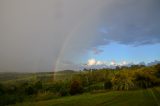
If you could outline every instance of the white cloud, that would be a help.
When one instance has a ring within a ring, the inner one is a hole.
[[[86,68],[92,68],[96,69],[107,68],[115,68],[117,66],[121,66],[119,67],[126,66],[130,67],[132,65],[145,65],[145,64],[150,66],[153,65],[160,63],[160,61],[155,60],[154,62],[150,62],[148,63],[142,62],[138,63],[128,62],[124,60],[125,61],[116,62],[115,60],[109,61],[102,61],[94,59],[89,59],[87,64],[81,67],[81,69]]]
[[[122,65],[126,65],[127,63],[128,62],[124,61],[123,60]]]
[[[105,63],[105,62],[97,60],[96,60],[92,58],[93,59],[89,59],[87,63],[87,66],[93,66],[100,65],[104,65]]]
[[[105,64],[101,61],[97,61],[96,64],[96,65],[100,65]]]
[[[112,66],[125,66],[129,64],[128,62],[124,60],[125,61],[117,62],[114,60],[113,60],[109,62],[110,61],[106,62],[108,61],[103,61],[97,60],[93,58],[91,60],[90,58],[87,62],[87,66],[99,66],[97,67],[102,66],[107,66],[105,67]]]
[[[95,59],[89,59],[87,65],[89,66],[96,65],[96,63],[97,63]]]
[[[114,60],[110,62],[110,65],[116,65],[116,62]]]

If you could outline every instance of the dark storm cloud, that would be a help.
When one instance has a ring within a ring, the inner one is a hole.
[[[0,71],[53,71],[58,63],[61,69],[66,68],[75,68],[75,65],[69,65],[62,62],[65,60],[78,63],[81,57],[85,58],[87,51],[92,51],[93,47],[94,48],[98,49],[99,46],[108,44],[111,42],[115,42],[137,46],[142,45],[158,43],[160,42],[160,1],[158,0],[0,0]]]
[[[137,46],[149,44],[160,43],[160,1],[158,0],[113,0],[108,6],[104,7],[101,13],[102,19],[102,20],[101,24],[106,27],[106,32],[108,33],[104,33],[104,29],[100,32],[103,33],[103,37],[109,41],[113,41],[118,42],[122,44],[125,44]]]
[[[84,23],[85,18],[89,13],[94,6],[98,4],[96,0],[87,0],[89,1],[83,0],[26,0],[0,0],[0,71],[53,71],[57,64],[57,60],[62,61],[66,58],[73,59],[73,57],[78,57],[78,53],[84,48],[88,47],[87,44],[85,46],[86,41],[81,44],[72,42],[68,44],[68,40],[70,35],[74,36],[76,33],[81,23]],[[86,37],[84,38],[89,39],[91,37]],[[74,40],[78,40],[77,36]],[[81,42],[83,38],[81,38],[80,40]],[[72,55],[76,53],[77,55]]]

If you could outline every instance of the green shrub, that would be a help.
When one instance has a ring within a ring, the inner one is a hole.
[[[22,95],[11,94],[13,95],[5,94],[7,95],[0,96],[0,106],[5,106],[10,104],[14,104],[18,102],[22,102],[23,100],[23,99]]]
[[[127,90],[135,88],[134,87],[134,83],[133,82],[134,78],[133,77],[133,73],[130,72],[126,70],[122,70],[124,71],[121,71],[115,74],[115,75],[112,79],[111,81],[113,86],[112,88],[115,90]]]
[[[112,84],[111,79],[110,81],[109,79],[105,81],[104,84],[104,88],[107,89],[111,89],[112,88]]]
[[[46,87],[44,88],[47,92],[48,91],[55,93],[59,91],[61,89],[62,85],[61,83],[57,82],[53,83],[52,83],[44,85]]]
[[[69,93],[70,91],[71,96],[72,95],[78,94],[83,92],[83,89],[80,81],[76,80],[73,80],[71,83]]]
[[[45,88],[42,90],[49,91],[50,92],[59,94],[60,96],[64,96],[69,95],[69,83],[65,81],[61,82],[63,81],[60,81],[52,83],[45,85],[44,84]]]
[[[69,95],[69,90],[67,88],[63,87],[62,87],[59,92],[60,96],[65,96]]]
[[[159,78],[160,78],[160,64],[156,64],[158,65],[155,65],[155,69],[156,71],[155,76]]]
[[[90,85],[88,88],[89,91],[99,90],[103,90],[104,88],[104,84],[102,83],[95,83],[97,84]]]
[[[1,83],[0,85],[0,96],[4,94],[5,93],[4,89],[5,89],[3,85]]]
[[[141,71],[137,72],[136,71],[135,78],[135,83],[137,87],[144,88],[149,88],[155,86],[159,84],[159,79],[158,79],[153,75],[149,73]]]
[[[37,90],[41,90],[42,88],[42,81],[37,81],[36,83],[35,81],[34,88]]]
[[[25,89],[25,93],[28,95],[32,95],[38,92],[36,90],[33,86],[30,86]]]

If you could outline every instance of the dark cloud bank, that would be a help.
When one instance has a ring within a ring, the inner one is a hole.
[[[95,54],[97,54],[103,51],[96,49],[98,47],[102,45],[106,45],[111,42],[116,42],[127,45],[138,46],[150,44],[160,43],[160,0],[1,0],[0,3],[0,71],[52,71],[59,64],[58,68],[73,68],[76,66],[74,64],[62,63],[65,61],[73,61],[77,60],[83,56],[87,53],[87,51],[93,50]],[[103,31],[100,31],[100,28],[103,28]]]

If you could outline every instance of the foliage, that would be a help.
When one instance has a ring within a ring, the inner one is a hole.
[[[111,79],[113,80],[111,80],[113,87],[113,89],[116,90],[127,90],[135,88],[134,87],[134,85],[133,80],[134,80],[132,76],[133,75],[132,72],[131,72],[124,70],[119,72]]]
[[[83,92],[83,89],[80,81],[76,80],[73,80],[71,83],[69,93],[70,91],[71,96],[72,95],[78,94]]]
[[[109,79],[105,81],[104,84],[104,88],[107,89],[111,89],[113,85],[112,84],[111,80]]]
[[[11,95],[8,94],[4,94],[6,95],[0,96],[0,106],[6,106],[4,105],[14,104],[18,102],[22,102],[24,98],[23,95],[9,94]]]
[[[159,78],[160,78],[160,64],[156,64],[158,65],[155,65],[155,69],[156,71],[155,76]]]
[[[144,88],[148,88],[158,85],[160,83],[158,78],[155,78],[157,77],[153,74],[155,74],[155,70],[152,69],[154,68],[148,67],[140,69],[135,72],[135,82],[137,87]]]
[[[4,88],[2,84],[0,84],[0,96],[4,94],[5,90],[4,92]]]

